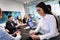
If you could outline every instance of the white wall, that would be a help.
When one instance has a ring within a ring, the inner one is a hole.
[[[24,16],[25,12],[23,4],[16,2],[12,0],[0,0],[0,7],[2,10],[3,11],[20,11],[22,14],[22,18]],[[5,23],[1,24],[0,25],[1,26],[5,26]]]
[[[58,15],[56,16],[60,15],[60,8],[58,0],[56,1],[49,1],[44,3],[51,5],[53,14]]]
[[[23,4],[16,2],[12,0],[0,0],[0,8],[4,11],[20,11],[22,14],[23,16],[25,12]]]

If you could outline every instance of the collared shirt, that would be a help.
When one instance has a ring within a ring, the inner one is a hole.
[[[40,40],[46,39],[50,39],[50,38],[58,36],[59,34],[57,27],[56,20],[54,16],[49,14],[47,14],[43,17],[41,17],[41,20],[40,20],[38,25],[36,29],[36,30],[33,31],[38,32],[39,32],[43,34],[44,35],[39,35]]]

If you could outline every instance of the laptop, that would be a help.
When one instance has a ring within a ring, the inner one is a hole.
[[[32,28],[36,25],[35,24],[30,17],[27,22],[28,26],[31,28]]]

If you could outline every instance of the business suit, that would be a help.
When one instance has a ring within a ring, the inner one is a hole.
[[[18,36],[14,37],[6,32],[5,29],[4,29],[0,27],[0,40],[20,40],[21,39],[21,35],[16,35]]]
[[[16,30],[16,27],[14,27],[18,24],[14,23],[14,21],[10,22],[11,21],[7,21],[6,24],[6,30],[7,28],[9,30],[9,34],[13,34]]]

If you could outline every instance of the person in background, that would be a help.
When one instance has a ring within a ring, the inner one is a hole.
[[[32,18],[32,15],[30,14],[28,14],[28,18],[26,24],[27,22],[27,27],[23,29],[31,29],[35,26],[34,25]]]
[[[0,19],[2,19],[2,11],[0,7]]]
[[[17,27],[21,27],[19,26],[23,23],[22,22],[21,16],[17,16]]]
[[[26,15],[24,15],[23,22],[25,24],[27,24],[28,16]]]
[[[59,32],[58,32],[56,19],[52,13],[51,14],[51,10],[50,12],[49,10],[44,2],[40,2],[40,3],[36,5],[36,9],[38,13],[41,17],[41,18],[37,27],[35,30],[29,32],[30,37],[34,40],[56,40],[60,40],[60,39],[58,39],[59,35]],[[40,35],[41,34],[37,35],[35,34],[39,32],[40,33],[42,34]]]
[[[27,25],[31,28],[29,29],[34,29],[33,26],[34,28],[35,24],[31,14],[28,14],[28,18]]]
[[[0,40],[21,40],[21,34],[20,36],[21,32],[18,31],[13,34],[16,34],[16,37],[14,37],[6,32],[3,28],[0,27]]]
[[[5,27],[9,34],[13,34],[16,30],[16,25],[18,24],[14,23],[12,15],[9,15],[8,17],[8,21],[6,23],[6,27]],[[8,32],[8,30],[9,30],[9,31]]]
[[[28,20],[32,20],[32,15],[30,14],[28,14]]]

